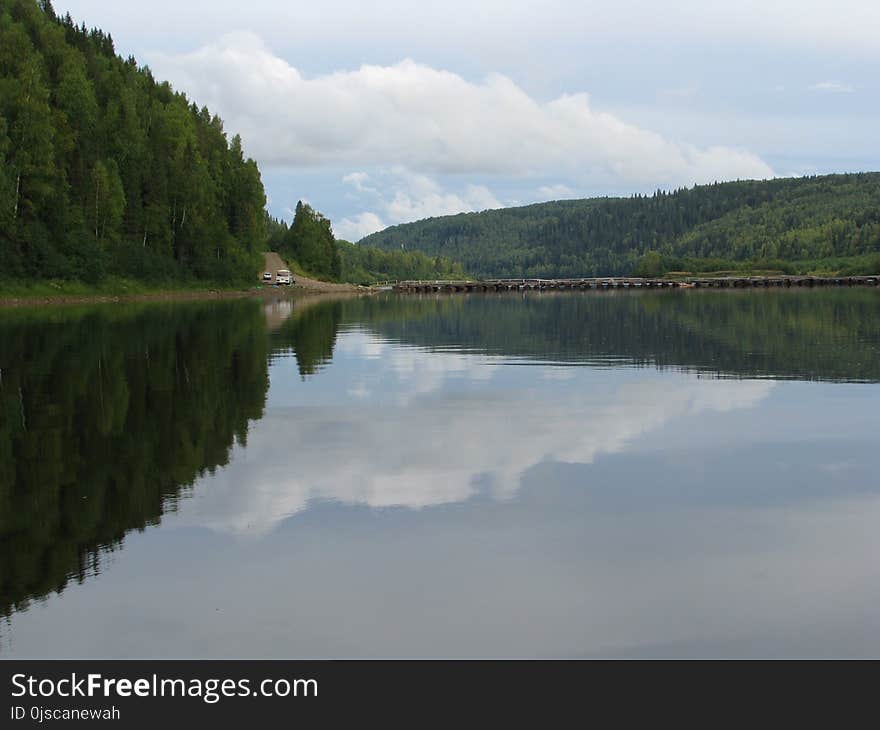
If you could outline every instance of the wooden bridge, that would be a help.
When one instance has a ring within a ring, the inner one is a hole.
[[[654,278],[612,277],[569,279],[499,279],[444,281],[399,281],[392,286],[395,292],[406,293],[501,292],[505,291],[548,290],[599,290],[684,288],[733,288],[788,287],[867,286],[878,286],[880,276],[815,277],[811,276],[785,276],[763,277],[694,277],[671,280]]]

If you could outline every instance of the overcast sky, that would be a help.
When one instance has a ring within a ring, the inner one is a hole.
[[[297,200],[305,199],[332,219],[337,236],[353,240],[389,225],[435,215],[563,198],[642,192],[716,180],[880,169],[877,123],[880,112],[880,4],[874,0],[743,0],[719,2],[712,0],[600,0],[402,2],[397,0],[296,2],[214,0],[209,4],[174,1],[56,0],[56,10],[112,33],[119,54],[131,55],[223,118],[228,131],[242,133],[246,152],[260,164],[272,214],[289,220]]]

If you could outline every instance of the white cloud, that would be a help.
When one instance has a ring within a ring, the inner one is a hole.
[[[501,203],[486,186],[469,184],[457,192],[446,190],[429,176],[413,173],[399,166],[388,170],[381,170],[377,181],[365,172],[354,172],[343,177],[343,181],[354,186],[361,194],[368,194],[370,205],[378,206],[379,213],[368,211],[344,218],[334,225],[334,231],[338,236],[355,241],[369,234],[384,229],[386,225],[463,212],[470,212],[502,207]]]
[[[558,184],[542,186],[538,188],[537,193],[540,199],[547,200],[555,200],[575,197],[575,193],[571,188],[564,184]]]
[[[352,242],[356,242],[365,236],[377,231],[383,230],[387,225],[378,215],[372,212],[363,212],[357,215],[343,218],[333,224],[334,235],[338,238]]]
[[[502,207],[502,205],[486,187],[479,185],[467,185],[462,193],[445,192],[435,181],[424,175],[409,173],[404,170],[397,170],[395,176],[398,182],[393,190],[393,198],[385,204],[388,215],[391,220],[398,222],[469,211],[476,211]]]
[[[834,93],[851,93],[855,90],[853,86],[835,81],[824,81],[809,86],[810,90]]]
[[[386,389],[375,389],[356,379],[345,388],[352,397],[341,403],[318,402],[270,411],[249,432],[247,449],[235,447],[229,466],[206,478],[198,500],[183,501],[174,520],[236,534],[264,535],[286,517],[305,511],[313,501],[330,500],[347,504],[418,509],[468,500],[476,493],[478,480],[488,478],[495,499],[514,497],[524,472],[545,461],[590,464],[600,454],[620,453],[630,447],[635,439],[680,417],[754,407],[767,397],[776,385],[771,381],[706,380],[690,376],[675,380],[649,375],[614,389],[574,385],[567,389],[528,388],[498,391],[482,388],[476,393],[462,390],[452,403],[436,396],[450,378],[471,381],[496,377],[504,358],[403,347],[388,348],[388,343],[363,331],[353,331],[340,336],[337,353],[382,354],[380,379],[389,380],[396,398],[388,400]],[[414,425],[430,425],[424,439],[411,439]],[[289,461],[278,454],[296,454],[294,469]]]
[[[668,139],[594,108],[586,93],[566,94],[546,102],[533,98],[508,77],[492,72],[479,83],[408,59],[389,66],[372,65],[310,78],[271,52],[256,34],[238,31],[187,55],[156,55],[153,69],[222,115],[230,128],[242,133],[250,153],[263,163],[316,167],[360,165],[399,166],[421,174],[506,175],[552,174],[564,171],[592,180],[632,185],[679,185],[720,179],[770,177],[774,172],[758,156],[743,150],[719,146],[700,148]],[[421,206],[404,196],[394,203],[396,209],[421,214]],[[471,197],[491,198],[486,190],[471,190]]]
[[[369,193],[377,193],[376,189],[367,185],[369,178],[369,174],[362,171],[357,171],[347,174],[342,178],[342,182],[353,186],[358,192]]]

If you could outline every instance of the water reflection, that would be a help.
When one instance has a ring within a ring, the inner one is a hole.
[[[116,548],[127,532],[157,524],[163,512],[176,506],[181,489],[192,485],[197,477],[227,464],[230,446],[246,443],[248,421],[262,417],[268,381],[264,327],[258,306],[192,305],[188,306],[138,306],[2,312],[0,322],[0,612],[24,608],[29,600],[62,591],[70,579],[82,580],[101,569],[101,553]]]
[[[328,302],[317,298],[296,303],[287,298],[266,304],[265,311],[274,355],[295,355],[302,375],[312,375],[331,361],[339,331],[358,327],[376,334],[374,357],[392,344],[461,355],[494,355],[525,364],[590,365],[596,367],[648,367],[731,377],[880,383],[880,339],[876,325],[880,293],[871,287],[822,291],[774,290],[671,292],[609,292],[600,294],[536,292],[523,295],[400,296],[355,297]]]
[[[273,357],[283,357],[291,355],[295,358],[302,377],[313,375],[332,360],[333,352],[341,320],[343,303],[339,301],[303,301],[293,304],[296,314],[287,318],[274,333],[272,344]]]
[[[246,451],[211,482],[200,499],[183,506],[182,513],[190,522],[229,531],[264,534],[278,523],[317,501],[328,500],[353,505],[419,508],[467,500],[483,490],[500,500],[515,497],[523,473],[544,462],[592,464],[598,455],[620,453],[637,437],[679,419],[704,413],[756,408],[774,388],[773,381],[735,381],[647,376],[616,380],[583,368],[551,369],[546,372],[565,376],[531,383],[534,372],[501,372],[501,359],[395,347],[364,331],[348,331],[338,343],[339,368],[330,369],[312,388],[273,392],[272,405],[262,422],[254,426]],[[352,379],[350,365],[357,364],[357,374]]]
[[[362,299],[345,305],[349,321],[364,322],[393,342],[430,348],[518,357],[529,363],[576,363],[610,367],[647,366],[735,377],[880,382],[880,343],[876,323],[880,300],[880,290],[866,288],[829,290],[817,295],[812,291],[686,291],[656,293],[610,292],[598,294],[531,293],[524,295],[482,295],[403,297],[394,300]]]
[[[0,585],[9,622],[4,654],[84,656],[486,656],[856,654],[880,652],[880,629],[872,607],[880,595],[880,576],[872,558],[880,544],[876,413],[880,400],[876,292],[856,291],[374,298],[0,313]],[[106,570],[105,551],[118,548],[129,532],[115,565]]]

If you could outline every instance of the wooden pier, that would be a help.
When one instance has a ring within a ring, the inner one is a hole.
[[[732,288],[866,286],[878,286],[880,276],[815,277],[811,276],[786,276],[764,277],[694,277],[671,280],[656,278],[611,277],[570,279],[501,279],[442,281],[401,281],[393,285],[393,291],[401,293],[432,293],[528,291],[558,290],[563,291],[586,290],[653,289],[678,288]]]

